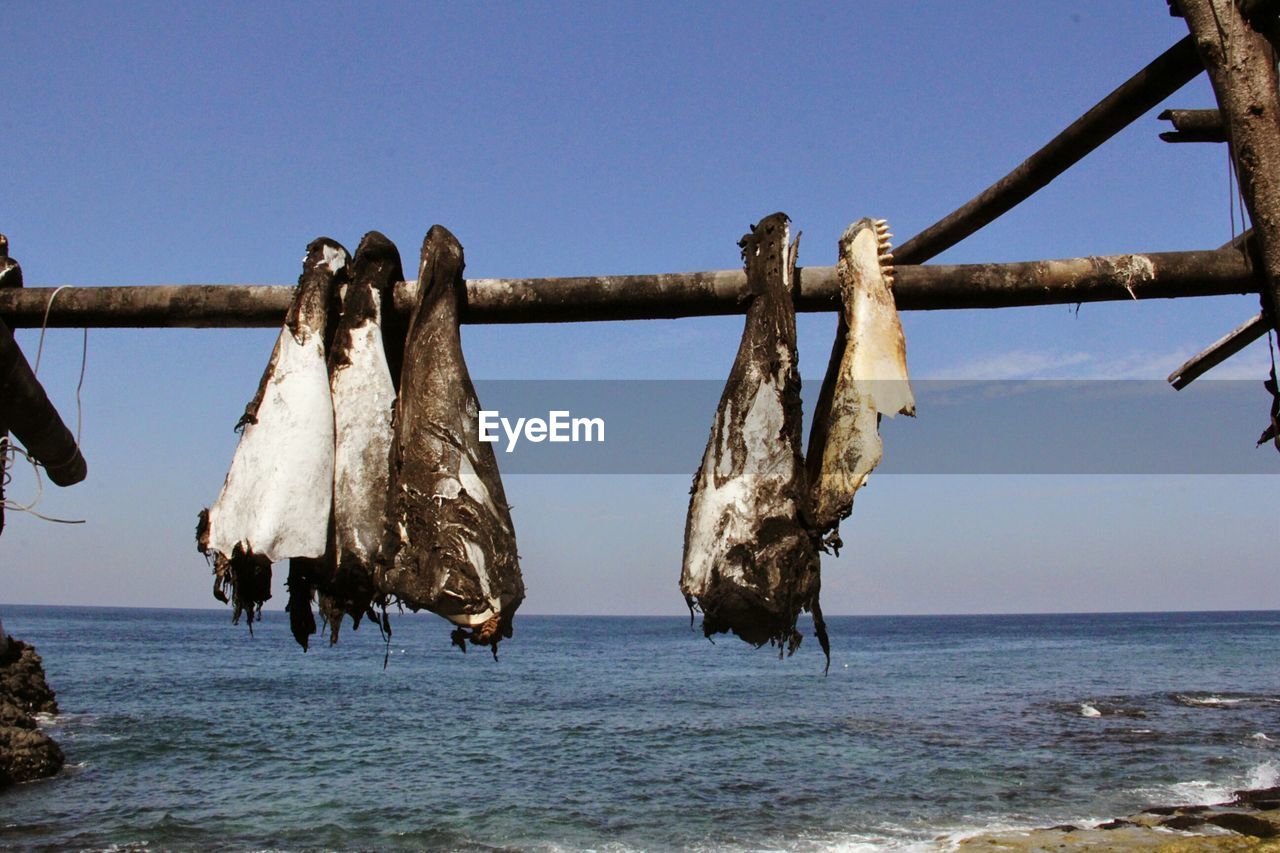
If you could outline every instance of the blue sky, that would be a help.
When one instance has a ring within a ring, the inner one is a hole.
[[[293,283],[306,243],[323,233],[352,248],[369,228],[389,234],[412,270],[425,229],[440,221],[465,244],[470,277],[685,271],[736,267],[738,238],[750,223],[780,208],[803,234],[800,264],[833,264],[836,237],[862,215],[886,218],[901,242],[1010,169],[1186,31],[1158,2],[1071,3],[699,4],[653,3],[425,4],[9,4],[1,65],[5,121],[0,225],[31,284]],[[846,529],[847,555],[823,564],[828,613],[1280,607],[1269,548],[1280,487],[1274,477],[975,477],[910,475],[874,478]],[[87,483],[45,493],[41,511],[88,522],[64,528],[13,512],[0,543],[0,601],[210,607],[208,570],[192,544],[195,513],[215,498],[236,442],[231,429],[256,384],[276,333],[266,330],[92,330],[83,403]],[[1160,143],[1153,111],[1040,194],[937,260],[967,262],[1217,247],[1231,236],[1225,148]],[[689,477],[508,476],[532,612],[682,613],[676,585]],[[1226,297],[1195,301],[905,314],[910,369],[918,377],[1157,378],[1256,311],[1256,298]],[[742,329],[739,318],[464,328],[471,373],[480,378],[724,378]],[[50,331],[41,378],[68,421],[74,418],[80,332]],[[835,316],[810,314],[799,321],[801,364],[812,397],[825,365]],[[1256,345],[1214,375],[1262,379],[1268,356]],[[1167,102],[1179,108],[1213,104],[1203,76]],[[31,478],[19,471],[11,498],[31,497]],[[20,332],[20,342],[34,356],[36,333]]]

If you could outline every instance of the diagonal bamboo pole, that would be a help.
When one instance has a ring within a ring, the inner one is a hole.
[[[1269,327],[1262,314],[1258,314],[1224,336],[1204,350],[1186,361],[1168,377],[1168,381],[1175,390],[1181,390],[1207,371],[1220,364],[1266,334]]]
[[[1192,37],[1187,37],[1177,43],[1116,89],[1012,171],[967,203],[901,245],[894,254],[898,263],[919,264],[941,253],[996,219],[1044,187],[1111,137],[1198,75],[1203,68]]]
[[[72,485],[84,479],[87,472],[85,461],[74,438],[49,400],[7,325],[0,320],[0,434],[10,431],[45,468],[50,480],[60,486]]]

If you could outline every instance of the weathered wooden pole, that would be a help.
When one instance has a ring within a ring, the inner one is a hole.
[[[1258,314],[1182,364],[1179,368],[1169,375],[1168,380],[1175,390],[1181,390],[1209,370],[1226,360],[1266,334],[1269,327],[1268,323],[1262,314]]]
[[[1234,0],[1178,0],[1177,4],[1184,17],[1210,79],[1229,138],[1243,198],[1250,217],[1263,268],[1262,303],[1272,328],[1280,328],[1280,193],[1280,86],[1270,41],[1250,24]]]
[[[51,481],[60,486],[72,485],[86,478],[87,467],[76,441],[61,419],[39,383],[6,324],[0,320],[0,433],[10,431],[45,469]]]
[[[1208,142],[1219,143],[1228,141],[1219,110],[1213,109],[1169,109],[1160,113],[1157,118],[1171,123],[1175,130],[1158,134],[1162,141],[1173,143]]]
[[[1248,293],[1259,290],[1255,275],[1240,249],[1136,254],[992,264],[896,266],[895,296],[899,311],[1005,307]],[[464,323],[538,323],[670,318],[743,314],[747,303],[747,280],[742,270],[687,273],[526,279],[474,279],[466,282],[467,298],[461,315]],[[63,288],[49,309],[53,288],[0,291],[0,318],[16,327],[39,327],[47,311],[49,327],[278,327],[292,299],[293,287],[274,285],[176,285],[172,286],[74,287]],[[839,306],[839,286],[833,266],[797,269],[796,309],[806,312],[835,311]],[[395,288],[395,308],[400,314],[408,311],[417,282],[402,282]]]

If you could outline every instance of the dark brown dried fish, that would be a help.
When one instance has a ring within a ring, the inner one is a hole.
[[[695,476],[686,526],[681,588],[691,609],[701,608],[705,635],[731,631],[752,645],[776,644],[780,652],[793,653],[802,640],[795,623],[801,610],[812,611],[819,643],[829,651],[819,602],[820,568],[817,544],[808,522],[809,490],[801,447],[802,415],[792,291],[797,244],[788,245],[788,218],[779,212],[762,220],[740,241],[751,295],[743,337],[719,405],[700,468]]]
[[[426,608],[457,624],[453,639],[465,649],[465,642],[491,646],[496,657],[498,641],[512,634],[511,619],[524,597],[512,522],[491,444],[479,441],[478,402],[463,356],[459,331],[459,308],[465,299],[463,248],[448,230],[437,225],[428,232],[422,246],[416,306],[410,321],[395,420],[387,540],[376,575],[378,589],[414,609]]]
[[[385,533],[396,388],[389,368],[382,319],[391,312],[393,286],[404,278],[399,252],[389,239],[374,230],[363,237],[352,265],[351,282],[341,288],[341,315],[329,349],[329,377],[334,410],[335,435],[333,523],[328,560],[313,572],[320,601],[320,612],[329,629],[331,643],[336,643],[343,617],[350,616],[355,628],[380,597],[375,590],[373,576]],[[393,349],[403,349],[403,341],[391,345]]]

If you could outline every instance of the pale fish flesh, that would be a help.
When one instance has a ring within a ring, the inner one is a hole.
[[[838,525],[850,513],[855,495],[881,460],[883,449],[878,429],[881,416],[915,415],[915,404],[907,373],[905,339],[894,301],[891,244],[886,222],[864,218],[847,228],[840,240],[838,269],[843,305],[837,342],[811,432],[808,462],[813,491],[815,524],[822,533],[831,532],[827,543],[839,549]]]

